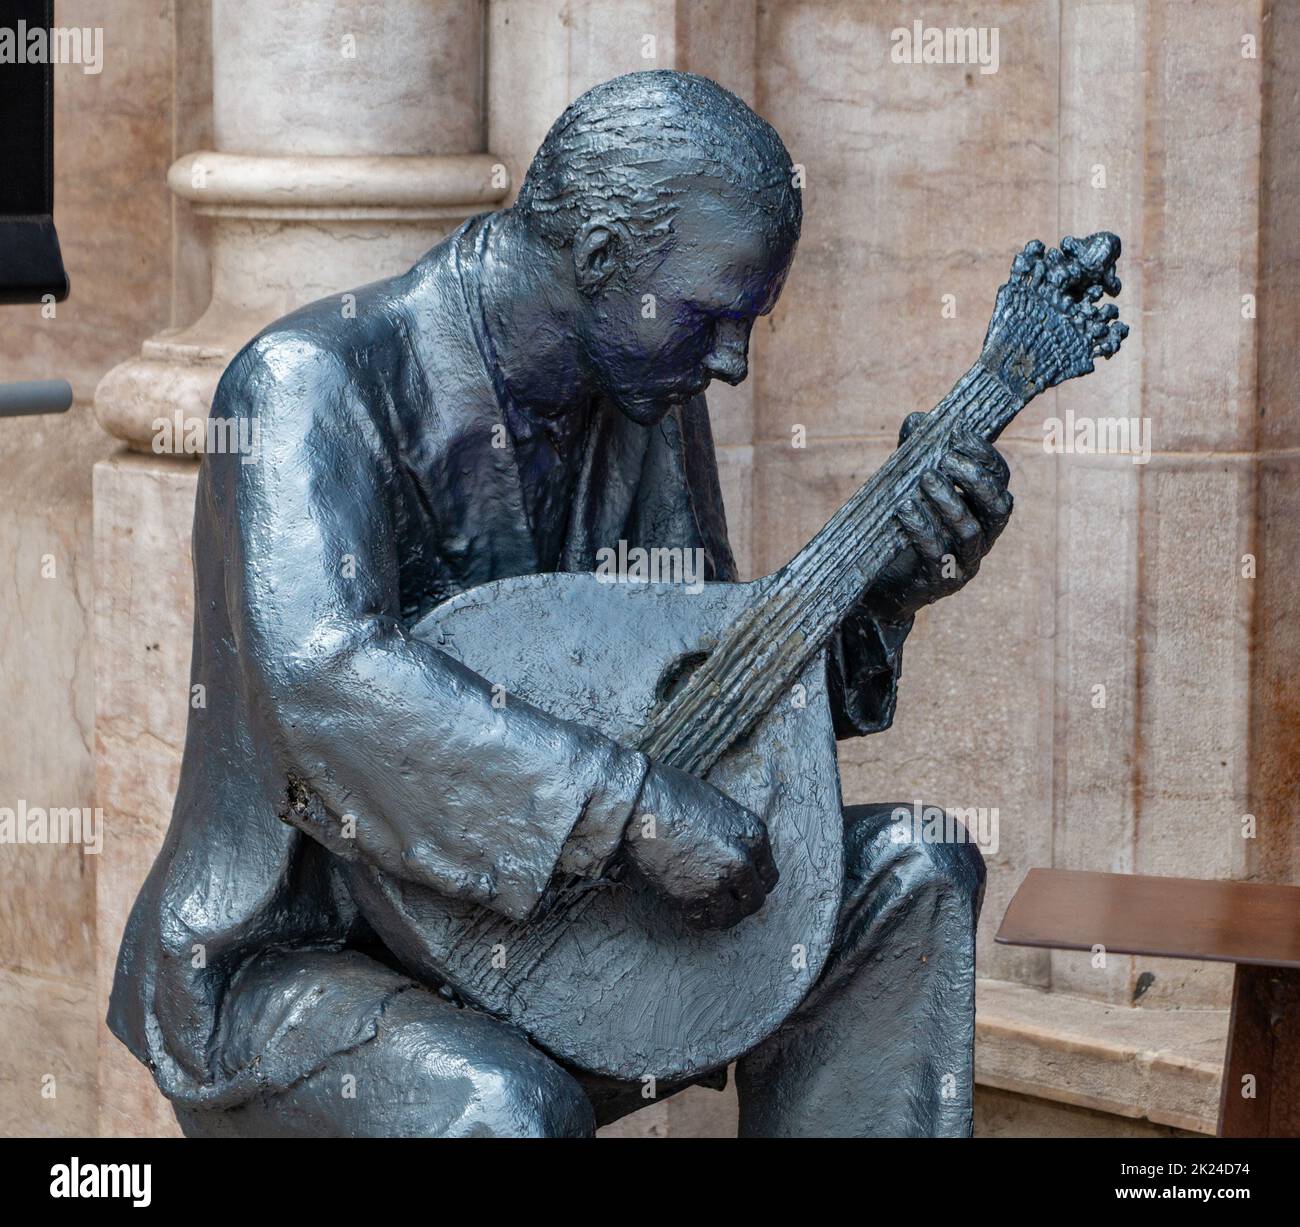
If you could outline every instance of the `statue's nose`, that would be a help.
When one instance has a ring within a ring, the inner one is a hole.
[[[749,321],[725,320],[719,323],[711,351],[704,363],[705,370],[713,377],[733,385],[741,383],[747,375],[747,354],[749,334]]]
[[[745,354],[731,349],[716,350],[704,361],[704,367],[711,376],[729,384],[736,385],[743,381],[747,374],[747,360]]]

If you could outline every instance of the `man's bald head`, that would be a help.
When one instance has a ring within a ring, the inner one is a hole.
[[[579,97],[554,124],[530,166],[516,203],[494,225],[494,257],[486,262],[500,316],[518,319],[532,356],[515,364],[514,385],[527,384],[532,398],[562,412],[590,404],[589,390],[598,393],[636,423],[647,426],[699,396],[715,380],[736,384],[746,377],[749,339],[755,320],[774,309],[793,260],[802,221],[801,201],[789,155],[774,129],[731,93],[701,76],[662,70],[625,75],[603,83]]]
[[[755,230],[787,242],[797,241],[803,213],[790,158],[777,132],[738,97],[706,78],[669,69],[626,74],[592,88],[573,102],[551,128],[528,171],[514,208],[531,229],[555,247],[568,247],[585,223],[594,220],[624,225],[636,249],[635,264],[662,248],[668,240],[672,220],[689,198],[710,187],[744,203]]]

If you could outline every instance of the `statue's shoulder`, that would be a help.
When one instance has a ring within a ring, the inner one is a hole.
[[[297,387],[307,390],[303,382],[318,390],[322,384],[343,383],[347,379],[348,356],[344,348],[331,344],[330,338],[309,328],[286,326],[285,322],[278,322],[253,338],[236,356],[227,367],[218,386],[216,401],[247,401]]]
[[[377,292],[383,292],[390,283],[377,284],[312,302],[273,322],[252,338],[230,363],[225,374],[229,381],[244,386],[267,378],[299,377],[313,369],[322,374],[332,371],[336,377],[343,377],[367,341],[374,341],[370,319],[374,313],[369,304]]]
[[[411,268],[399,275],[314,301],[273,322],[250,340],[228,365],[219,384],[214,405],[222,402],[234,410],[254,403],[264,407],[289,393],[298,404],[346,389],[352,398],[365,397],[366,389],[399,370],[409,360],[419,321],[464,311],[458,295],[452,294],[451,241],[455,234],[428,252]],[[443,329],[430,328],[436,337]]]
[[[403,338],[392,307],[399,300],[405,275],[313,302],[272,323],[251,339],[232,359],[218,383],[212,412],[236,415],[255,411],[260,416],[312,412],[330,404],[344,390],[353,398],[364,393],[376,370],[390,369],[402,358]]]

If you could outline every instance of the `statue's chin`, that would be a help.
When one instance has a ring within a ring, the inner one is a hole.
[[[661,391],[652,395],[609,392],[608,396],[624,415],[641,425],[649,426],[657,423],[673,409],[688,403],[701,393],[710,381],[706,379],[700,384],[693,384],[679,391]]]
[[[651,426],[663,419],[675,404],[682,403],[681,398],[661,397],[646,398],[640,397],[612,396],[613,404],[628,418],[639,425]]]

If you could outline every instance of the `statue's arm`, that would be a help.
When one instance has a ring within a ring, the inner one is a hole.
[[[840,739],[867,735],[884,730],[892,724],[896,703],[898,682],[901,677],[903,643],[913,624],[910,617],[896,623],[875,618],[864,608],[859,608],[847,617],[827,647],[827,683],[836,735]]]
[[[219,517],[226,526],[227,597],[244,678],[283,769],[286,804],[280,816],[347,860],[360,858],[388,873],[523,920],[534,910],[556,870],[598,876],[617,848],[648,768],[644,758],[589,729],[552,718],[520,700],[494,706],[490,683],[437,649],[410,636],[399,615],[399,559],[386,491],[396,478],[372,419],[355,399],[339,360],[305,342],[280,339],[247,353],[225,378],[217,400],[255,405],[261,419],[259,462],[245,465],[236,457],[208,457],[221,473],[213,481],[215,496],[230,499]]]

